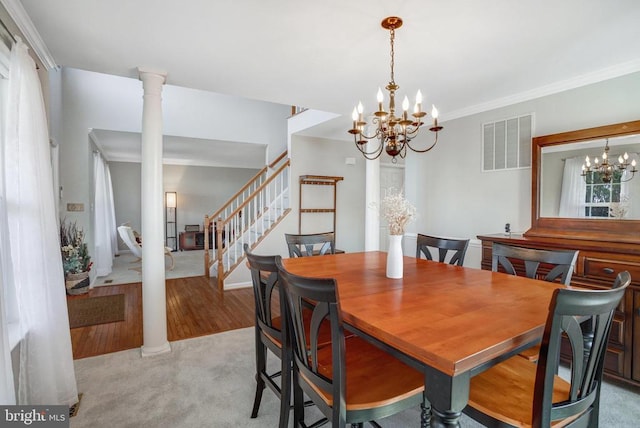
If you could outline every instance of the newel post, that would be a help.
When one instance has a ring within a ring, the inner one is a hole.
[[[218,287],[221,292],[224,288],[224,267],[222,259],[223,252],[224,248],[223,239],[223,234],[224,224],[223,220],[220,216],[216,222],[216,236],[217,258],[217,263],[218,261],[217,270]]]
[[[210,263],[209,242],[209,238],[210,220],[208,215],[205,215],[204,220],[204,260],[204,265],[205,277],[210,278]]]

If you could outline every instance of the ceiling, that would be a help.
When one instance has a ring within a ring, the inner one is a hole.
[[[22,5],[55,61],[59,65],[127,77],[137,78],[137,66],[168,72],[168,84],[337,113],[344,116],[332,122],[346,138],[353,106],[360,100],[370,111],[375,105],[375,92],[389,81],[389,34],[379,26],[382,19],[393,14],[402,17],[405,25],[396,32],[395,76],[401,98],[406,92],[411,100],[418,88],[422,90],[426,105],[434,104],[440,109],[442,121],[640,70],[640,0],[508,0],[404,1],[330,0],[316,1],[284,0],[269,2],[262,0],[191,0],[185,3],[169,0],[21,0]],[[318,127],[318,134],[331,131]]]

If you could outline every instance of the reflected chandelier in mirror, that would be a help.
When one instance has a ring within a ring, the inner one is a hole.
[[[611,157],[609,153],[610,149],[609,144],[609,139],[607,138],[603,154],[602,155],[602,161],[595,157],[593,166],[588,155],[586,157],[582,169],[581,176],[587,181],[592,181],[599,180],[605,183],[609,183],[613,180],[623,182],[631,180],[637,171],[636,166],[636,159],[630,159],[629,154],[625,151],[623,155],[619,155],[617,164],[613,163],[616,161],[610,161]]]

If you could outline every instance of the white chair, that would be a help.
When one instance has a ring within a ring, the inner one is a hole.
[[[140,261],[142,258],[142,248],[140,244],[136,241],[133,231],[131,227],[126,225],[122,225],[117,228],[120,236],[123,241],[134,255],[139,259],[135,261]],[[173,270],[174,266],[174,260],[172,254],[172,249],[169,247],[164,247],[165,252],[165,256],[169,257],[170,263],[168,270]]]

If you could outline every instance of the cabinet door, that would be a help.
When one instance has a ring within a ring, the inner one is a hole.
[[[180,249],[183,250],[192,250],[196,248],[196,236],[195,232],[181,232],[179,236],[180,236]]]
[[[634,303],[633,308],[633,339],[631,352],[632,354],[632,379],[636,381],[640,381],[640,291],[633,290],[633,299]]]

